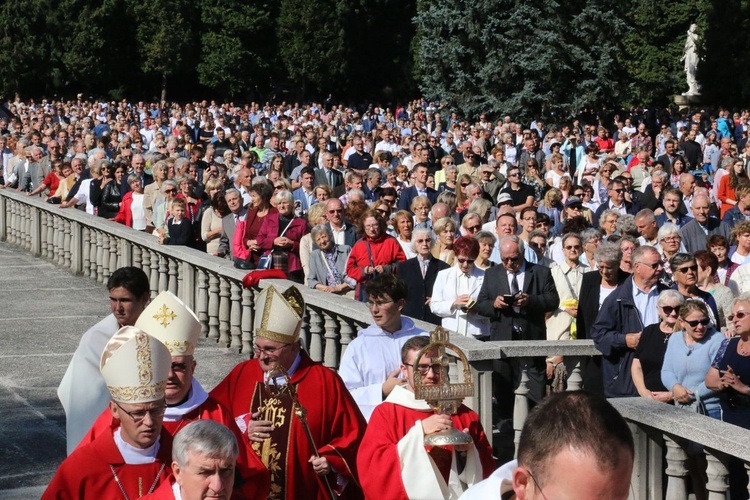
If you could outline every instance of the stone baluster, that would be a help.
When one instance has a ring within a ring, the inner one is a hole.
[[[208,278],[206,272],[202,269],[198,268],[198,292],[196,312],[201,325],[201,333],[203,337],[208,337]]]
[[[350,343],[353,339],[356,330],[356,326],[354,324],[351,319],[339,315],[340,337],[340,342],[341,346],[340,353],[340,359],[343,358],[344,353]]]
[[[143,267],[143,254],[140,246],[133,244],[132,249],[132,266],[140,268],[145,271]]]
[[[64,236],[63,245],[63,250],[64,254],[63,265],[65,269],[70,269],[71,265],[71,223],[67,219],[63,219],[63,232]]]
[[[308,307],[307,309],[309,313],[309,345],[308,347],[311,358],[315,361],[322,362],[324,357],[323,354],[323,340],[324,336],[323,319],[319,311],[312,307]]]
[[[99,281],[98,274],[97,260],[98,244],[97,246],[98,231],[91,229],[90,232],[90,264],[91,269],[90,276],[92,280]]]
[[[168,289],[168,282],[169,278],[168,271],[168,261],[165,255],[159,253],[159,267],[158,294]]]
[[[122,258],[122,244],[123,242],[113,235],[110,235],[110,249],[109,266],[109,270],[110,274],[119,268],[119,264]]]
[[[64,225],[62,217],[58,216],[59,217],[55,217],[55,231],[56,261],[58,266],[62,267],[64,264]]]
[[[302,317],[302,322],[300,330],[300,336],[301,344],[303,348],[306,352],[310,353],[311,338],[310,325],[310,307],[306,307]],[[322,360],[322,345],[320,348],[320,355]]]
[[[46,230],[46,237],[47,259],[54,261],[54,216],[49,212],[47,213]]]
[[[48,249],[46,244],[47,230],[47,225],[48,211],[41,211],[40,216],[41,217],[40,222],[41,224],[40,235],[42,239],[40,247],[40,257],[46,259],[48,256]]]
[[[682,500],[687,498],[687,479],[688,471],[686,467],[686,462],[688,458],[687,454],[681,445],[665,434],[664,438],[667,449],[666,456],[667,467],[665,471],[667,476],[667,488],[665,498],[667,500]]]
[[[324,365],[335,370],[339,364],[337,338],[337,326],[336,317],[329,310],[324,310],[323,314],[325,330],[325,346]]]
[[[220,285],[219,320],[219,343],[223,346],[229,347],[231,345],[230,330],[230,285],[229,281],[220,277]]]
[[[96,240],[97,244],[97,257],[96,261],[97,265],[97,280],[100,284],[104,282],[104,263],[107,256],[105,253],[104,242],[106,235],[101,231],[97,231],[97,236]]]
[[[168,268],[169,277],[168,286],[168,290],[174,294],[179,296],[178,293],[178,284],[177,280],[178,272],[178,262],[174,259],[169,259]]]
[[[217,275],[209,272],[209,285],[208,308],[208,322],[209,330],[208,337],[213,340],[218,342],[219,336],[219,279]]]
[[[750,463],[745,463],[744,466],[747,474],[750,476]],[[750,479],[748,482],[748,493],[750,494]],[[750,495],[749,496],[750,499]]]
[[[15,244],[15,202],[9,198],[6,205],[7,217],[6,241],[10,244]]]
[[[23,225],[24,229],[24,243],[23,247],[27,250],[32,250],[32,208],[27,205],[23,205],[24,223]]]
[[[110,275],[110,267],[109,269],[111,251],[110,253],[110,238],[108,234],[104,232],[101,232],[102,257],[101,259],[102,279],[103,283],[107,281]]]
[[[140,249],[141,255],[142,269],[150,281],[151,271],[151,254],[149,249],[145,247],[137,247]]]
[[[151,291],[151,299],[155,298],[159,292],[159,277],[160,255],[156,252],[152,250],[149,250],[151,259],[150,271],[150,275],[149,279]]]
[[[529,408],[528,395],[530,391],[528,385],[529,381],[527,368],[523,367],[521,372],[521,376],[519,385],[515,391],[515,400],[513,416],[514,438],[515,449],[514,456],[517,454],[518,446],[522,429],[529,412]],[[520,362],[525,365],[524,359]]]
[[[82,248],[82,263],[83,269],[82,269],[84,277],[90,277],[91,273],[90,266],[90,238],[91,236],[89,228],[87,226],[83,226],[82,231],[82,240],[81,244]]]
[[[706,470],[708,480],[706,486],[708,494],[708,500],[725,500],[729,489],[728,478],[728,470],[726,465],[728,460],[727,456],[718,452],[706,450],[707,469]]]
[[[240,283],[233,280],[230,284],[230,298],[231,302],[230,317],[231,347],[239,352],[242,350],[242,332],[241,328],[242,310],[242,291]]]
[[[252,289],[248,288],[242,288],[242,312],[241,325],[242,347],[242,354],[252,355],[253,335],[254,307],[254,293]]]
[[[571,360],[573,367],[569,374],[567,382],[567,391],[574,391],[581,390],[583,383],[583,379],[581,373],[581,368],[582,358],[576,357]]]
[[[36,209],[27,204],[26,209],[26,219],[25,223],[26,229],[26,244],[25,246],[28,251],[34,252],[34,221]]]

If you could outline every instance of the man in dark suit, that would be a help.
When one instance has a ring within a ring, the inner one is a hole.
[[[326,224],[331,228],[334,236],[334,242],[338,245],[345,245],[352,247],[357,240],[356,226],[343,218],[344,214],[344,204],[337,198],[329,198],[326,203],[326,214],[328,221]]]
[[[407,298],[401,314],[417,319],[423,320],[436,325],[441,325],[441,318],[432,313],[429,304],[435,282],[438,272],[450,267],[447,263],[432,256],[431,251],[433,243],[430,229],[425,228],[415,229],[412,235],[412,244],[418,256],[400,263],[398,269],[398,275],[406,283],[408,290]]]
[[[154,182],[154,180],[152,176],[144,172],[146,162],[144,156],[140,154],[133,155],[131,166],[132,164],[133,173],[141,178],[142,188]],[[131,190],[131,188],[127,181],[129,175],[124,175],[120,187],[120,193],[123,195]]]
[[[301,152],[305,149],[305,145],[304,141],[300,139],[295,142],[295,150],[290,154],[284,157],[283,161],[283,165],[288,177],[290,176],[296,167],[300,165],[300,156]]]
[[[343,173],[332,168],[334,160],[332,154],[327,152],[323,154],[323,168],[315,168],[315,185],[322,185],[320,184],[328,185],[332,190],[335,188],[344,184],[344,180]]]
[[[609,210],[614,210],[619,212],[624,215],[624,213],[634,215],[638,212],[638,207],[632,203],[625,200],[625,193],[626,189],[623,183],[618,180],[612,180],[609,184],[607,190],[609,197],[609,202],[601,204],[594,214],[594,226],[599,227],[599,220],[604,211]]]
[[[428,167],[427,163],[419,163],[414,166],[415,184],[403,190],[400,195],[398,206],[399,210],[405,210],[410,211],[411,204],[413,199],[418,196],[426,196],[434,206],[437,201],[438,192],[431,188],[427,187]]]
[[[247,209],[243,206],[241,193],[236,189],[229,189],[225,194],[225,199],[230,210],[230,213],[222,218],[222,234],[220,238],[219,255],[227,257],[234,260],[232,253],[232,247],[236,226],[239,221],[244,221],[247,214]]]
[[[666,173],[671,174],[672,166],[676,158],[675,152],[676,146],[676,142],[672,139],[667,139],[664,144],[665,150],[665,154],[661,155],[657,158],[657,162],[663,163]]]
[[[475,306],[476,313],[489,317],[491,322],[490,332],[491,340],[546,340],[545,314],[557,309],[560,301],[550,270],[544,266],[532,264],[524,259],[524,244],[517,235],[502,237],[498,244],[502,265],[491,267],[487,272]],[[511,418],[514,399],[514,391],[520,380],[521,371],[525,370],[529,378],[530,398],[535,402],[540,401],[543,395],[546,378],[546,368],[545,357],[537,358],[517,358],[495,361],[495,393],[501,418]]]

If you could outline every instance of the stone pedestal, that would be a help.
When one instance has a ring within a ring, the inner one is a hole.
[[[684,110],[690,107],[699,106],[702,102],[702,96],[699,94],[695,94],[691,95],[675,95],[672,97],[673,103],[679,106],[680,110]]]

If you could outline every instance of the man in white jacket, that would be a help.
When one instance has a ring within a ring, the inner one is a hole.
[[[404,379],[400,378],[401,348],[409,338],[419,335],[428,335],[428,332],[416,327],[411,319],[401,316],[407,294],[406,284],[394,274],[384,274],[372,280],[365,285],[373,324],[358,333],[357,337],[349,344],[342,358],[341,364],[338,372],[368,422],[374,408],[384,400],[396,386],[402,386],[406,383]]]

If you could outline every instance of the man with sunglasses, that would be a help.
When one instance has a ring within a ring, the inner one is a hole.
[[[418,361],[416,355],[431,342],[427,336],[416,336],[406,341],[401,349],[400,374],[406,384],[395,386],[384,402],[375,408],[358,452],[357,461],[360,471],[368,471],[360,477],[366,498],[404,499],[409,498],[457,498],[467,488],[489,476],[495,468],[491,449],[476,413],[462,404],[455,415],[438,414],[423,400],[416,399],[414,392],[417,379],[425,386],[432,386],[440,383],[442,367],[435,351],[426,351]],[[453,428],[469,433],[473,443],[448,447],[429,447],[424,444],[424,436]]]
[[[631,370],[632,360],[642,332],[645,327],[659,322],[657,310],[657,301],[659,293],[667,288],[659,279],[663,271],[661,256],[655,248],[650,246],[640,246],[632,253],[633,275],[629,277],[605,299],[590,331],[590,335],[596,347],[602,354],[602,366],[604,393],[606,397],[629,397],[638,395],[632,379]]]
[[[625,194],[627,189],[622,181],[617,179],[610,181],[607,190],[610,200],[606,203],[602,203],[594,214],[593,226],[599,227],[599,220],[602,214],[607,210],[613,210],[618,212],[622,215],[630,214],[635,216],[639,208],[634,204],[625,200]]]
[[[108,404],[111,416],[121,424],[113,433],[104,433],[90,443],[76,450],[61,464],[42,497],[47,500],[63,498],[139,498],[154,491],[161,482],[168,480],[172,440],[170,434],[161,428],[165,409],[165,388],[171,364],[170,352],[164,344],[135,327],[127,326],[117,331],[106,345],[101,356],[101,373],[111,398]]]

